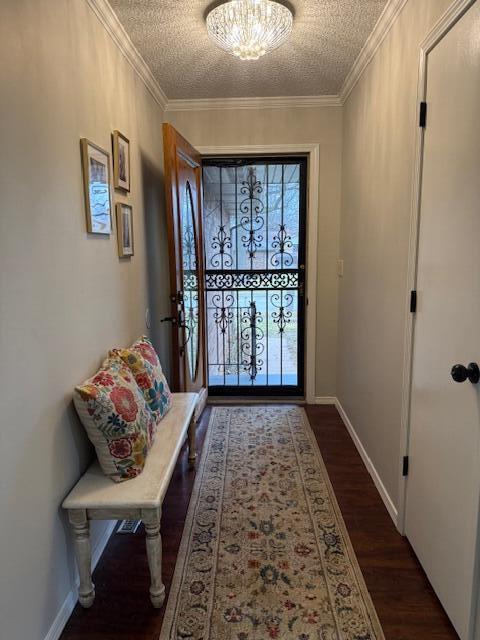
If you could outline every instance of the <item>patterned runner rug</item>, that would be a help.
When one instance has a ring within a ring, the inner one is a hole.
[[[299,406],[216,407],[212,411],[203,453],[191,499],[160,640],[268,640],[275,637],[284,640],[385,640],[374,607],[366,588],[318,447],[304,411]]]

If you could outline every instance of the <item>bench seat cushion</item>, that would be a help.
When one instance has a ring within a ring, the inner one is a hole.
[[[156,428],[156,419],[146,402],[130,370],[121,359],[109,356],[95,376],[75,388],[74,403],[79,416],[96,451],[99,462],[105,474],[117,482],[133,478],[140,474],[144,467],[148,451],[154,440]]]
[[[160,507],[167,489],[181,448],[185,440],[187,430],[193,416],[198,397],[197,393],[172,393],[172,408],[162,421],[157,430],[157,436],[147,458],[143,472],[128,482],[117,484],[112,483],[101,471],[98,462],[94,462],[74,487],[63,503],[65,509],[108,510],[115,512],[119,510],[156,508]],[[95,517],[95,513],[91,513],[90,517]]]

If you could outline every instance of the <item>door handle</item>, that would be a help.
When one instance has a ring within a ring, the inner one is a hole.
[[[463,366],[465,365],[457,364],[453,366],[451,371],[451,375],[454,381],[458,383],[461,383],[468,379],[473,384],[477,384],[480,380],[480,370],[478,364],[471,362],[467,367]]]
[[[184,329],[186,336],[183,343],[180,348],[182,349],[180,350],[184,350],[190,339],[191,335],[191,329],[187,324],[183,324],[178,326],[183,329]]]

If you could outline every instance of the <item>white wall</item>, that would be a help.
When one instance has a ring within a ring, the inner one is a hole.
[[[303,108],[203,110],[193,111],[168,111],[165,117],[195,146],[210,146],[276,145],[287,144],[319,143],[320,151],[319,209],[316,213],[318,217],[317,343],[316,364],[316,396],[334,396],[336,383],[337,305],[337,263],[339,236],[342,132],[341,108],[337,107]]]
[[[408,300],[407,283],[407,266],[417,105],[416,97],[420,43],[449,4],[451,0],[409,0],[370,64],[350,95],[344,107],[344,119],[340,256],[345,260],[339,292],[339,313],[337,395],[375,467],[394,505],[398,505],[401,403],[406,305]]]
[[[60,503],[91,459],[92,451],[71,405],[72,387],[94,372],[109,347],[128,344],[145,330],[144,313],[148,304],[153,308],[154,334],[167,369],[169,356],[168,329],[158,330],[158,316],[169,311],[163,203],[161,126],[163,113],[105,31],[85,0],[2,0],[0,24],[0,151],[0,402],[1,407],[0,454],[0,636],[6,640],[43,640],[74,582],[74,566],[70,534]],[[132,192],[126,199],[134,208],[135,257],[128,261],[119,261],[115,233],[109,238],[86,235],[79,142],[83,136],[110,150],[110,133],[117,128],[131,139]],[[105,525],[95,523],[93,542],[94,546]],[[150,280],[147,276],[147,249],[151,255]]]

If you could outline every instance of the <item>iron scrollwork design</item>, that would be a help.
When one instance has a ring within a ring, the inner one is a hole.
[[[234,315],[232,309],[234,302],[234,296],[231,294],[219,294],[212,296],[212,302],[215,308],[213,316],[216,325],[218,326],[221,333],[225,334],[229,324],[232,322]]]
[[[225,225],[220,225],[217,235],[212,238],[211,247],[214,252],[210,260],[211,266],[215,268],[221,267],[224,268],[231,268],[233,265],[233,260],[232,255],[227,251],[232,248],[231,237],[225,232]]]
[[[278,325],[279,333],[283,333],[287,324],[291,322],[292,315],[292,311],[287,308],[293,304],[293,297],[291,294],[282,292],[281,294],[272,294],[271,301],[272,305],[278,309],[278,311],[273,311],[271,315],[273,322]]]
[[[298,334],[297,313],[300,308],[304,274],[297,263],[301,255],[300,203],[291,179],[285,180],[285,166],[281,163],[264,163],[260,162],[227,171],[220,165],[220,172],[211,173],[211,200],[215,199],[215,209],[211,210],[209,247],[207,251],[208,267],[205,274],[205,283],[209,329],[209,365],[218,368],[212,375],[212,386],[273,385],[292,379],[292,369],[296,361],[290,341]]]
[[[247,251],[250,260],[252,263],[256,252],[261,246],[263,241],[263,235],[259,233],[264,225],[264,219],[262,215],[264,209],[264,205],[262,201],[258,196],[264,191],[260,181],[258,180],[253,167],[248,167],[248,173],[247,180],[242,182],[241,193],[248,196],[240,204],[239,209],[242,216],[240,220],[240,226],[246,232],[241,238],[244,247]]]
[[[293,248],[292,238],[287,232],[285,224],[281,223],[279,226],[278,234],[274,236],[272,243],[272,248],[277,251],[271,256],[271,264],[275,267],[279,266],[284,267],[290,267],[293,263],[293,257],[289,250]]]
[[[190,271],[196,268],[196,257],[195,238],[194,233],[193,226],[189,224],[184,225],[182,241],[183,265],[184,269]]]
[[[252,271],[231,272],[213,271],[206,271],[206,287],[207,291],[227,290],[238,289],[297,289],[299,285],[299,276],[297,271],[286,272],[284,271],[272,271],[268,272]]]
[[[251,382],[256,379],[258,371],[262,369],[263,361],[259,357],[264,351],[264,345],[262,341],[264,338],[264,333],[262,329],[259,325],[263,320],[261,313],[257,309],[255,302],[251,302],[249,307],[242,315],[242,325],[244,325],[241,331],[241,342],[242,362],[244,369],[249,375]]]

